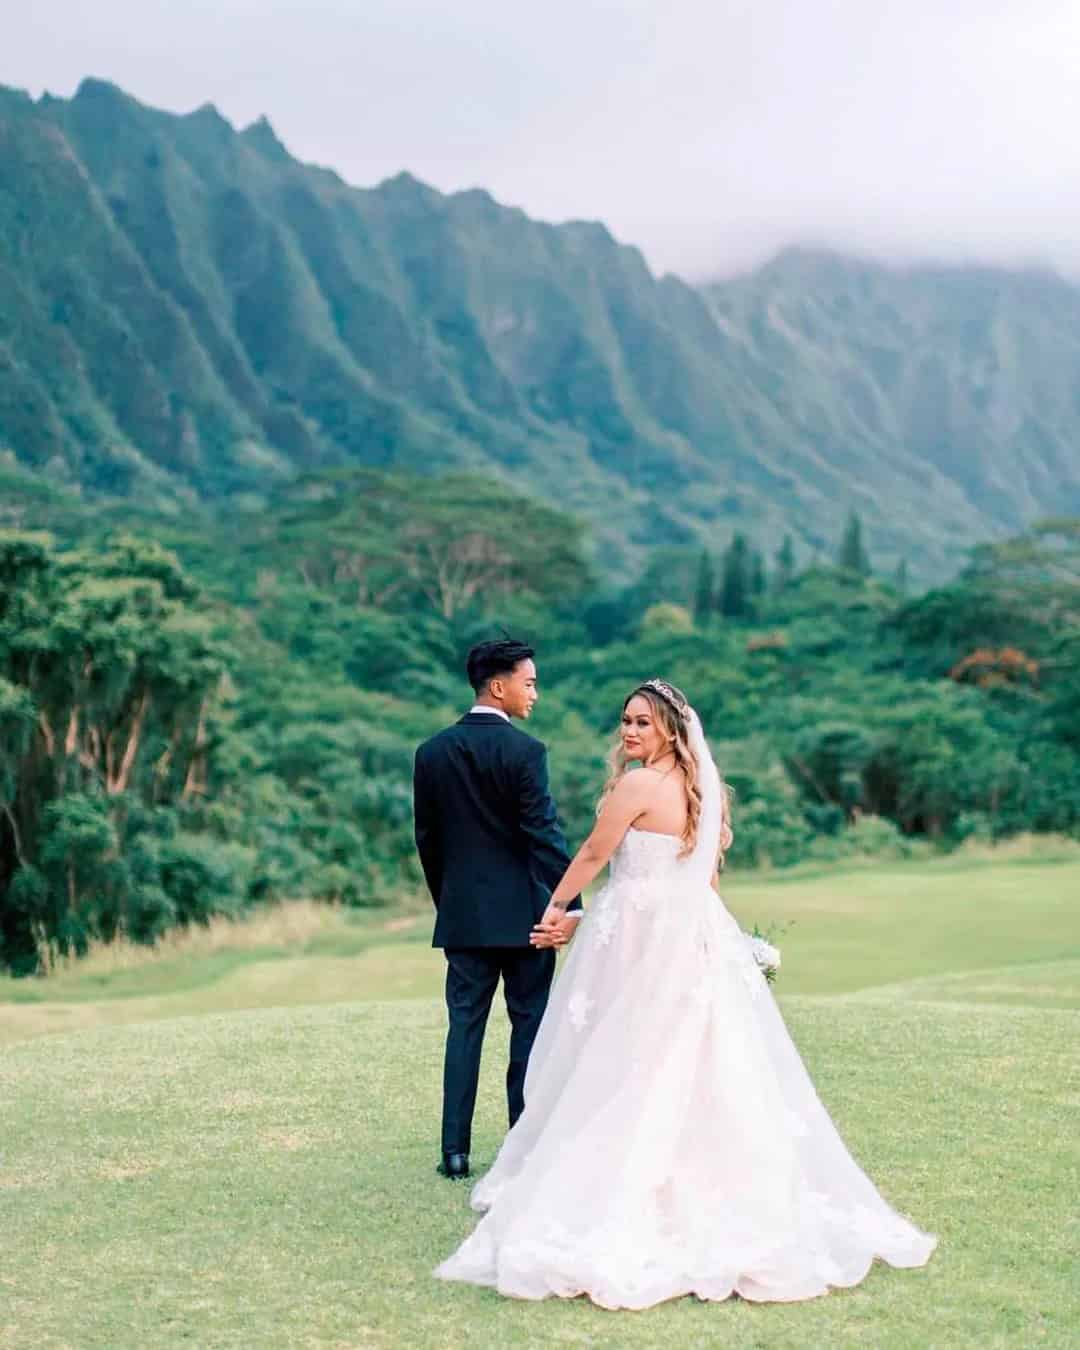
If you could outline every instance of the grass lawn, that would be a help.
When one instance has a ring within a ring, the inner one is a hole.
[[[608,1314],[580,1300],[529,1305],[430,1279],[430,1270],[471,1227],[466,1191],[435,1176],[443,1013],[437,998],[441,960],[426,947],[426,925],[389,933],[374,919],[355,926],[340,918],[307,934],[110,969],[99,965],[31,985],[0,983],[0,1132],[0,1347],[579,1346],[976,1347],[1080,1344],[1080,864],[881,867],[784,881],[733,880],[728,903],[744,922],[795,919],[783,938],[782,1008],[824,1098],[856,1155],[896,1206],[941,1237],[941,1247],[925,1271],[875,1270],[860,1288],[801,1305],[700,1304],[684,1299],[641,1314]],[[493,1023],[480,1098],[473,1160],[484,1166],[501,1139],[505,1025]]]

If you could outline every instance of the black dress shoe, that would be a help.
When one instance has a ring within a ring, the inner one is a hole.
[[[450,1179],[464,1179],[470,1177],[469,1160],[469,1154],[460,1152],[447,1153],[443,1152],[442,1161],[436,1169],[440,1174]]]

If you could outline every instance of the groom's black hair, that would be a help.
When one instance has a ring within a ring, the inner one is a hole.
[[[469,651],[466,664],[467,676],[474,691],[479,694],[485,689],[489,681],[496,676],[511,674],[519,662],[535,657],[535,649],[520,640],[507,637],[477,644]]]

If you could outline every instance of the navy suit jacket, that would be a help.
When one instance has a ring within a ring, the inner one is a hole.
[[[448,948],[528,946],[530,930],[543,914],[551,893],[571,861],[549,791],[545,746],[498,715],[472,712],[419,746],[414,761],[414,813],[416,846],[437,913],[432,946]]]

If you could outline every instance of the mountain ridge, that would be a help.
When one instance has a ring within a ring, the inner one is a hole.
[[[884,563],[906,555],[923,572],[956,565],[967,545],[1058,509],[1080,508],[1080,397],[1080,292],[1064,281],[985,269],[976,285],[957,268],[904,277],[883,265],[792,249],[750,275],[701,287],[651,273],[642,254],[597,222],[539,223],[478,187],[444,195],[404,171],[372,188],[349,187],[335,171],[295,161],[265,116],[238,131],[209,103],[183,115],[150,109],[108,82],[87,78],[70,101],[0,88],[0,444],[38,472],[100,492],[174,501],[232,498],[256,504],[274,485],[308,468],[354,463],[435,471],[458,467],[501,475],[591,519],[598,558],[619,572],[646,546],[724,542],[738,528],[768,547],[790,530],[805,554],[831,551],[849,509],[861,510],[874,556]]]

